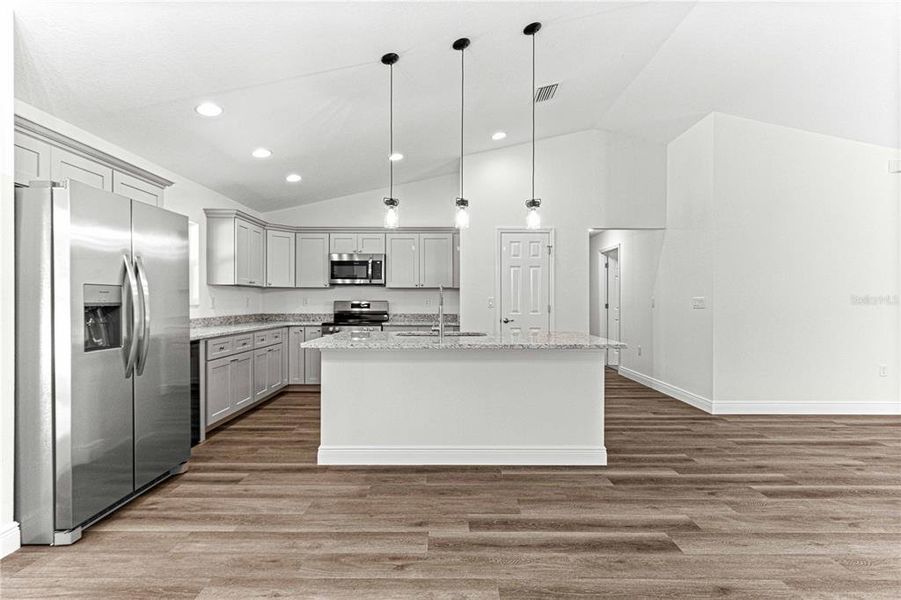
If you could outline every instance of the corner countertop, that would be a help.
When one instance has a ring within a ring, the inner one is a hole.
[[[351,332],[343,332],[326,336],[303,343],[301,347],[325,350],[503,350],[513,349],[536,350],[600,350],[608,348],[626,348],[624,343],[583,333],[571,332],[553,332],[531,335],[446,336],[443,342],[439,342],[436,336],[403,336],[393,332],[376,332],[355,334]]]
[[[293,313],[289,314],[275,314],[255,315],[260,319],[250,319],[234,322],[235,317],[216,317],[202,320],[203,325],[190,325],[190,341],[197,341],[224,336],[235,335],[285,327],[310,326],[318,326],[333,319],[333,315],[329,313]],[[386,325],[427,325],[433,323],[436,319],[435,314],[421,313],[392,313]],[[447,324],[457,326],[457,315],[449,315],[447,317]],[[210,321],[222,320],[222,323],[206,324]]]

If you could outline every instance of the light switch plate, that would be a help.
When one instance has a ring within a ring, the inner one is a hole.
[[[692,309],[706,309],[706,297],[693,297],[691,303]]]
[[[495,298],[493,297],[489,297],[488,300],[488,308],[494,308],[495,304]]]

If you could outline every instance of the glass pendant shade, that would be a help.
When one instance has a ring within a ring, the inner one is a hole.
[[[455,227],[458,229],[468,229],[470,225],[470,216],[468,207],[469,203],[468,201],[462,198],[456,198],[456,204]]]
[[[541,203],[541,199],[534,199],[527,200],[525,204],[528,210],[526,218],[526,228],[532,230],[539,229],[541,226],[541,219],[539,211]]]
[[[396,229],[399,225],[399,203],[397,199],[389,198],[385,198],[384,201],[385,206],[384,223],[384,227],[390,229]]]
[[[539,212],[537,208],[530,208],[527,214],[526,223],[527,229],[534,230],[541,228],[541,220]]]

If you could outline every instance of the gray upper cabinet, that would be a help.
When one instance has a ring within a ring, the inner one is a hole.
[[[419,233],[393,233],[386,236],[387,255],[386,260],[386,287],[395,288],[420,288],[420,262]]]
[[[295,286],[299,288],[318,288],[329,287],[329,262],[330,234],[324,233],[297,233],[296,238],[296,267]]]
[[[106,191],[111,191],[131,199],[162,207],[163,190],[173,182],[110,155],[15,114],[14,151],[15,184],[25,186],[36,180],[60,182],[66,179],[72,179]]]
[[[386,245],[386,237],[384,233],[357,233],[353,232],[347,233],[342,232],[330,234],[330,252],[340,254],[384,254]]]
[[[357,243],[357,237],[355,233],[332,233],[330,236],[330,243],[329,247],[331,253],[344,254],[351,254],[356,253]]]
[[[453,287],[453,233],[421,233],[420,238],[420,287],[430,288],[445,287]]]
[[[70,178],[106,191],[113,191],[112,177],[113,173],[112,169],[100,163],[61,148],[51,147],[51,159],[50,176],[52,180],[59,181]]]
[[[112,191],[129,198],[155,206],[162,206],[162,199],[163,189],[159,187],[127,174],[116,171],[112,172]]]
[[[295,232],[267,229],[266,234],[266,287],[295,287]]]
[[[399,233],[387,235],[387,273],[386,286],[394,288],[420,288],[453,287],[454,280],[453,233],[428,233]]]
[[[51,150],[50,144],[38,139],[16,131],[14,137],[15,184],[22,185],[27,185],[34,180],[47,180],[51,178],[50,172]]]
[[[221,217],[207,215],[207,284],[212,285],[238,285],[262,287],[265,283],[266,255],[265,231],[262,226],[245,219],[233,216]]]

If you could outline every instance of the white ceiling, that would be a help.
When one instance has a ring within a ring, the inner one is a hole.
[[[459,54],[449,48],[453,40],[464,35],[473,39],[467,55],[467,151],[480,151],[528,140],[530,107],[530,44],[521,27],[536,19],[545,24],[538,36],[538,84],[560,82],[556,99],[537,108],[539,138],[598,126],[667,141],[713,110],[884,145],[899,146],[898,4],[794,4],[637,2],[251,3],[125,3],[27,4],[16,11],[16,97],[262,212],[380,187],[387,181],[387,68],[378,61],[383,52],[396,51],[402,56],[395,68],[395,147],[406,156],[395,168],[396,181],[404,182],[455,171],[459,145]],[[203,119],[192,108],[203,100],[214,100],[226,110],[218,119]],[[292,170],[303,174],[303,184],[288,185],[283,177]],[[267,161],[249,155],[259,145],[274,151]],[[491,141],[489,135],[500,128],[510,135],[501,143]]]

